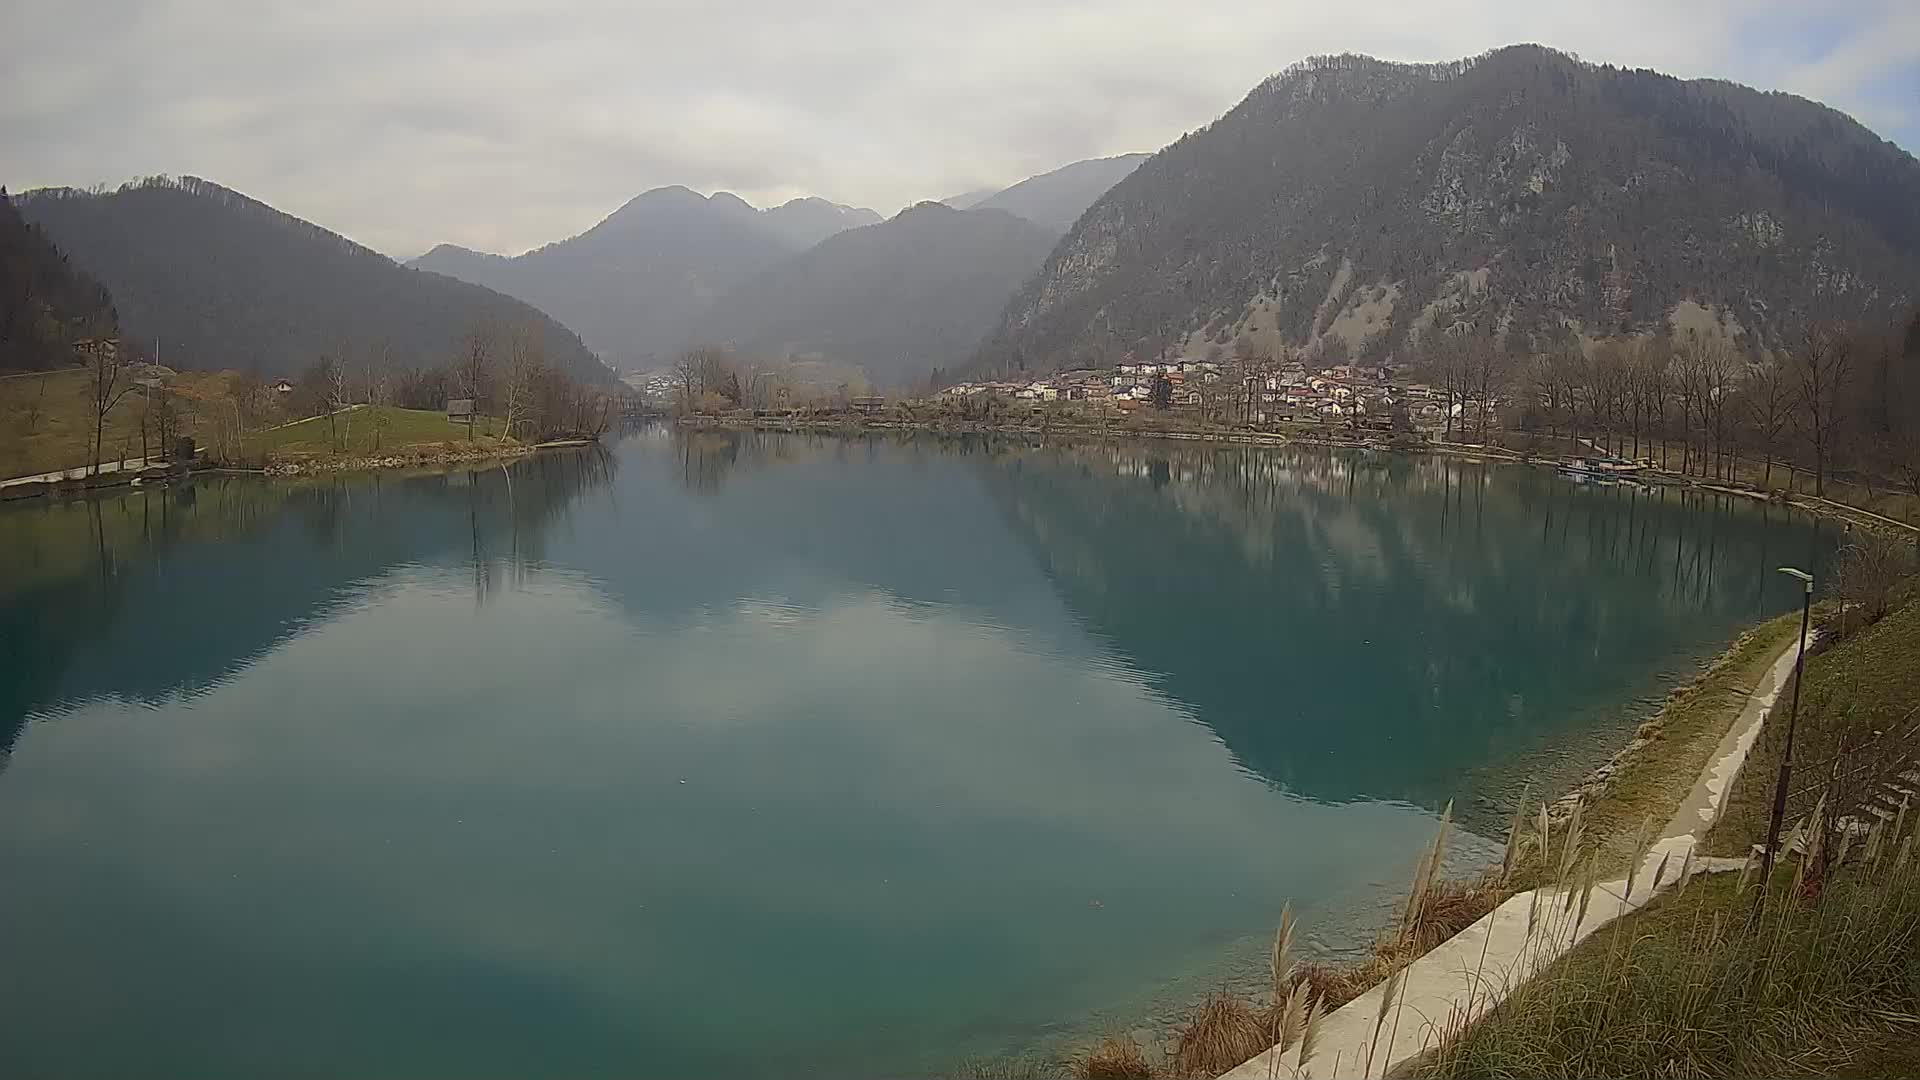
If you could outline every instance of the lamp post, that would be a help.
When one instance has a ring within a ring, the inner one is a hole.
[[[1791,776],[1794,738],[1810,621],[1810,609],[1815,580],[1812,574],[1790,567],[1780,567],[1778,571],[1798,579],[1803,585],[1803,614],[1799,647],[1794,670],[1794,690],[1783,755],[1775,787],[1768,837],[1763,860],[1761,879],[1763,896],[1775,862]]]

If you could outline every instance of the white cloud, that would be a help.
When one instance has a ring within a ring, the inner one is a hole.
[[[13,12],[0,54],[0,137],[9,185],[110,182],[152,172],[203,174],[395,254],[409,255],[442,240],[513,252],[581,230],[637,192],[667,183],[736,191],[761,204],[810,193],[890,211],[915,200],[1013,180],[1082,157],[1156,148],[1219,115],[1263,77],[1308,54],[1354,50],[1397,59],[1440,60],[1533,40],[1599,60],[1795,90],[1894,128],[1881,133],[1912,144],[1909,113],[1870,87],[1920,58],[1916,15],[1902,5],[1859,0],[1818,16],[1819,35],[1799,32],[1808,16],[1726,2],[1683,5],[1627,0],[1601,7],[1481,2],[1347,6],[1218,0],[1124,0],[1101,4],[986,0],[962,7],[879,3],[616,4],[493,0],[451,13],[426,0],[248,4],[230,0],[74,0]]]

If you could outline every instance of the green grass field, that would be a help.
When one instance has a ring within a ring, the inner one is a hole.
[[[92,412],[86,372],[78,368],[37,374],[0,377],[0,479],[81,466],[91,462]],[[102,453],[103,461],[141,456],[140,427],[146,400],[137,391],[124,396],[108,415]],[[192,434],[207,400],[222,393],[229,377],[223,373],[180,373],[167,380],[175,391],[181,434]],[[157,452],[156,436],[150,426],[150,450]]]
[[[1873,731],[1893,732],[1911,723],[1920,704],[1920,602],[1909,602],[1878,621],[1852,633],[1828,649],[1809,654],[1796,734],[1794,790],[1819,786],[1823,768],[1833,761],[1843,742]],[[1764,728],[1728,795],[1727,804],[1705,844],[1713,854],[1737,856],[1764,838],[1771,817],[1772,791],[1784,748],[1784,713],[1777,711]],[[1787,824],[1808,811],[1818,792],[1810,792],[1791,801]],[[1791,682],[1779,697],[1783,708],[1791,708]]]
[[[471,437],[466,424],[449,422],[441,411],[404,409],[392,406],[360,406],[335,415],[310,418],[248,434],[243,444],[248,458],[324,456],[334,454],[359,458],[419,445],[473,443],[483,446],[500,444],[502,424],[499,419],[483,417],[476,422]]]
[[[84,466],[92,461],[91,405],[85,370],[68,370],[0,378],[0,479]],[[387,406],[361,406],[338,414],[331,422],[324,416],[260,428],[244,435],[240,442],[238,458],[246,462],[330,456],[361,457],[426,446],[469,443],[468,426],[449,422],[439,410],[416,410]],[[210,419],[231,406],[225,403],[234,374],[223,372],[178,372],[164,377],[174,399],[181,435],[199,435],[202,446],[219,442]],[[136,391],[123,397],[108,415],[101,458],[106,462],[141,456],[141,424],[147,401]],[[500,446],[501,420],[483,417],[476,422],[471,441],[478,446]],[[149,451],[159,453],[157,426],[149,425]]]

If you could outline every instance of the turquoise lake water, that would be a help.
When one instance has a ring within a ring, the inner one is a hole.
[[[1832,528],[1760,504],[1663,490],[1584,486],[1529,467],[1354,452],[695,434],[650,427],[593,452],[544,455],[503,469],[282,481],[210,476],[177,488],[0,507],[0,1068],[5,1077],[921,1077],[968,1056],[1060,1050],[1108,1029],[1150,1026],[1212,987],[1256,979],[1281,904],[1292,901],[1308,953],[1350,954],[1385,923],[1447,799],[1463,824],[1454,871],[1498,859],[1496,835],[1520,791],[1561,788],[1613,752],[1658,697],[1747,625],[1798,603],[1779,564],[1824,565]]]

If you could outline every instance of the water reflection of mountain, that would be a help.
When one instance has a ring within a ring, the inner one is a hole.
[[[1597,722],[1620,724],[1620,713],[1597,705],[1716,650],[1736,627],[1792,605],[1792,588],[1770,570],[1783,561],[1818,560],[1832,541],[1766,507],[1660,489],[1578,487],[1544,471],[1443,459],[1326,452],[1130,446],[1007,454],[984,472],[993,498],[1087,628],[1152,676],[1160,689],[1191,706],[1247,767],[1310,796],[1403,798],[1433,805],[1472,786],[1466,770],[1574,741]]]
[[[10,745],[26,715],[70,701],[108,694],[143,700],[199,690],[225,677],[318,617],[355,586],[407,563],[468,564],[482,594],[501,575],[541,560],[551,523],[582,493],[607,484],[612,458],[596,451],[538,455],[509,466],[428,475],[348,474],[294,481],[216,475],[172,488],[124,491],[85,500],[23,504],[0,511],[0,565],[7,566],[0,631],[0,744]]]
[[[1045,632],[1048,626],[1073,631],[1023,545],[1010,535],[984,494],[970,455],[980,452],[981,443],[729,431],[679,432],[657,427],[622,446],[623,463],[613,489],[625,520],[572,531],[555,557],[588,572],[602,592],[634,615],[672,629],[747,597],[808,608],[830,603],[852,590],[878,590],[903,603],[954,604],[991,612],[995,622]]]

